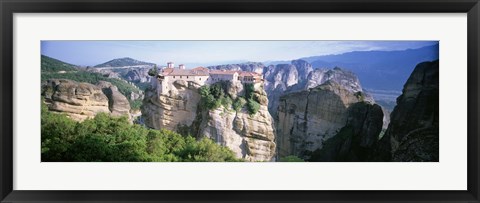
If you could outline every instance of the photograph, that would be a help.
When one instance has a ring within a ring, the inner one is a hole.
[[[42,40],[40,53],[41,67],[41,162],[439,162],[439,41],[411,40],[344,40],[340,41],[320,40]]]

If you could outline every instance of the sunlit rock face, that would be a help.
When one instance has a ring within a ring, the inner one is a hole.
[[[158,88],[161,88],[159,84],[146,90],[144,102],[142,108],[142,114],[148,127],[156,129],[167,129],[179,131],[187,129],[190,133],[198,138],[207,137],[212,139],[221,145],[229,147],[238,157],[248,161],[271,161],[275,154],[275,133],[272,118],[268,111],[268,99],[262,85],[256,84],[254,94],[260,102],[260,110],[254,115],[250,115],[245,107],[237,112],[230,108],[220,107],[212,110],[206,109],[200,105],[199,85],[193,82],[189,82],[178,80],[168,87],[168,91],[159,93]],[[238,81],[229,84],[226,92],[233,98],[244,95],[244,89],[242,84]]]
[[[323,148],[323,143],[337,134],[341,128],[347,124],[349,113],[349,107],[353,104],[360,102],[368,102],[372,100],[362,92],[356,92],[332,80],[328,81],[316,87],[306,91],[295,92],[285,95],[280,98],[280,104],[278,108],[277,136],[278,154],[281,157],[293,155],[308,159],[313,151]],[[380,122],[383,122],[381,117]]]
[[[108,113],[114,116],[126,116],[130,119],[130,106],[126,97],[119,92],[117,87],[105,81],[100,81],[98,85],[95,85],[87,83],[82,83],[70,80],[62,79],[52,79],[42,83],[42,95],[46,104],[51,111],[67,114],[68,117],[78,121],[82,121],[88,118],[92,118],[99,113]]]

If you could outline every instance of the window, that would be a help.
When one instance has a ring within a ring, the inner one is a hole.
[[[198,79],[201,81],[201,78]]]
[[[189,77],[190,76],[187,76],[187,80]]]
[[[175,76],[172,77],[175,78]]]
[[[179,77],[182,78],[182,76]]]

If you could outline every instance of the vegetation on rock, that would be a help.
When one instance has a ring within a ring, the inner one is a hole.
[[[200,87],[199,92],[201,96],[201,105],[207,107],[209,110],[218,108],[223,105],[227,109],[231,108],[236,111],[240,111],[246,105],[248,111],[251,116],[257,113],[260,107],[259,99],[254,94],[255,90],[253,84],[244,84],[246,93],[245,96],[238,96],[234,100],[227,92],[227,88],[229,84],[229,81],[222,81],[213,84],[209,86],[204,86]]]
[[[56,59],[51,58],[47,56],[42,55],[41,58],[41,69],[42,73],[45,72],[50,72],[69,71],[77,71],[76,66],[74,65],[63,62]]]
[[[46,161],[53,162],[58,161],[107,162],[139,162],[190,161],[217,162],[240,161],[236,158],[234,153],[226,147],[222,147],[211,140],[206,138],[199,140],[189,136],[184,137],[174,132],[167,130],[154,130],[145,128],[139,125],[131,125],[126,117],[115,118],[103,113],[97,114],[95,118],[86,120],[80,123],[69,119],[66,115],[57,113],[49,112],[46,105],[42,103],[41,122],[41,145],[42,161]]]

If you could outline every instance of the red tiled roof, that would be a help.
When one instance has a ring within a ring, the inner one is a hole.
[[[164,74],[162,75],[177,76],[207,76],[209,75],[208,72],[202,71],[186,70],[182,69],[166,68],[162,73]]]
[[[258,77],[262,77],[261,74],[254,72],[241,71],[231,70],[211,70],[207,68],[202,67],[198,67],[190,70],[179,69],[175,68],[166,68],[162,70],[163,75],[178,76],[196,76],[194,75],[201,76],[207,76],[211,74],[216,75],[233,75],[236,73],[240,76],[244,77],[248,76],[257,78]]]
[[[202,67],[195,67],[197,68],[193,68],[192,70],[197,71],[207,71],[208,73],[209,69],[208,68]]]
[[[162,73],[165,75],[167,75],[171,73],[171,71],[172,73],[174,69],[172,68],[166,68],[162,70]]]

